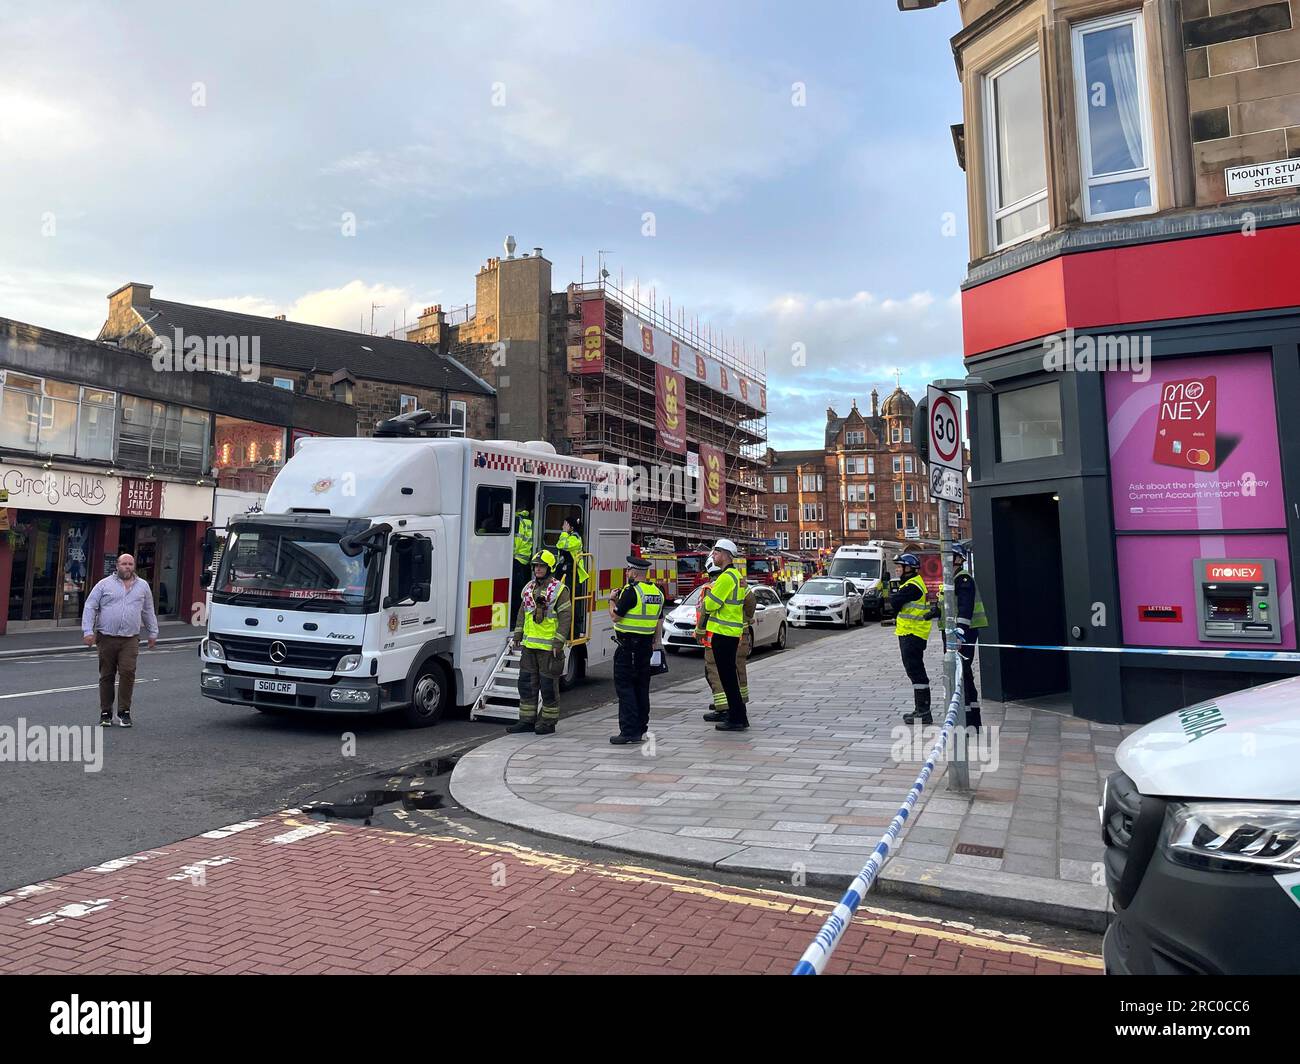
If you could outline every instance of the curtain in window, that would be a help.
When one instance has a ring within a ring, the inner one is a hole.
[[[1118,31],[1107,34],[1106,58],[1115,92],[1117,110],[1126,144],[1135,168],[1145,164],[1142,139],[1142,116],[1132,26],[1125,26]]]

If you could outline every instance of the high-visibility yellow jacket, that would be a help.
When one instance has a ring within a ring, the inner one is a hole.
[[[525,565],[530,564],[533,554],[533,524],[531,518],[521,516],[517,521],[514,539],[514,561]]]
[[[581,556],[583,549],[582,539],[576,534],[571,532],[561,532],[556,543],[556,548],[567,552],[572,556],[573,570],[577,576],[575,587],[587,581],[588,573],[581,561]]]
[[[619,632],[641,635],[654,635],[661,617],[665,600],[665,596],[656,585],[643,581],[630,586],[636,595],[636,603],[628,613],[622,615],[614,614],[614,628]]]
[[[705,628],[711,633],[740,638],[744,631],[744,602],[747,591],[745,577],[732,565],[717,575],[709,589],[702,595],[701,604],[708,617]]]
[[[919,573],[901,583],[900,590],[910,585],[920,588],[920,595],[899,607],[896,617],[896,635],[900,637],[910,635],[928,639],[933,622],[925,616],[931,610],[931,605],[927,600],[928,589]]]

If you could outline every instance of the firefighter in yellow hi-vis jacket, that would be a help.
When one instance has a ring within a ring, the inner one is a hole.
[[[744,609],[747,582],[735,563],[737,548],[732,540],[719,539],[711,555],[720,571],[701,599],[701,608],[707,615],[705,626],[710,638],[719,678],[726,696],[727,718],[714,725],[720,731],[743,731],[749,728],[746,704],[741,694],[737,668],[737,655],[745,628]]]
[[[705,672],[706,680],[712,693],[712,705],[704,715],[704,720],[711,722],[721,722],[727,718],[727,702],[713,651],[711,635],[706,628],[707,614],[701,609],[697,609],[697,625],[694,638],[704,647]],[[753,594],[747,591],[742,609],[745,622],[745,631],[737,651],[736,670],[742,700],[747,704],[749,700],[749,690],[747,680],[747,660],[751,653],[753,640],[752,625],[756,604]],[[711,578],[719,571],[711,555],[706,560],[706,569]],[[701,598],[711,585],[706,583],[701,593]]]
[[[550,550],[542,550],[532,558],[534,578],[522,591],[519,620],[512,634],[515,648],[522,646],[518,684],[520,701],[518,722],[506,729],[513,733],[533,731],[540,736],[553,733],[559,717],[558,688],[564,665],[564,654],[571,623],[571,603],[567,587],[553,576],[556,559]],[[540,720],[537,707],[539,689],[541,696]]]

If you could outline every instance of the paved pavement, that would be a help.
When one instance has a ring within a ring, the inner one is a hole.
[[[645,974],[788,973],[823,921],[832,904],[789,892],[731,886],[660,870],[595,863],[521,846],[318,823],[290,811],[237,824],[0,895],[0,973],[632,973]],[[1098,957],[956,923],[870,908],[853,920],[828,970],[833,973],[1090,974],[1101,970]]]
[[[93,654],[84,646],[79,625],[54,629],[43,629],[7,633],[0,641],[0,661],[31,654],[42,655],[73,653]],[[195,642],[203,638],[206,629],[181,622],[164,622],[159,625],[159,644],[166,644]]]
[[[482,816],[543,834],[710,868],[843,885],[859,870],[912,784],[938,730],[907,729],[899,719],[910,703],[892,628],[872,627],[822,639],[799,654],[756,661],[750,670],[752,728],[744,734],[719,733],[699,719],[708,699],[704,683],[680,685],[655,697],[650,741],[640,747],[611,747],[606,738],[616,730],[613,709],[562,725],[554,737],[511,736],[480,747],[460,759],[451,782],[455,800]],[[985,703],[981,746],[971,748],[973,795],[960,795],[948,787],[946,766],[931,778],[899,848],[883,872],[878,889],[977,910],[1018,915],[1092,929],[1104,928],[1106,895],[1101,868],[1103,849],[1096,807],[1124,730],[1022,706]],[[937,694],[942,691],[938,637],[932,639],[928,664]]]

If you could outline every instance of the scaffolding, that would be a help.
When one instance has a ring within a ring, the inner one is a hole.
[[[655,421],[656,363],[623,341],[624,310],[764,387],[767,379],[763,359],[718,345],[682,320],[676,321],[605,280],[569,286],[567,346],[581,345],[581,303],[590,298],[604,298],[605,365],[603,374],[569,374],[569,411],[583,427],[571,435],[571,452],[615,463],[621,461],[681,473],[678,483],[686,483],[687,456],[659,447]],[[705,524],[700,512],[679,499],[643,498],[633,502],[632,529],[642,540],[651,536],[670,537],[680,550],[711,541],[724,534],[744,548],[756,547],[763,538],[764,465],[767,442],[766,412],[686,376],[685,406],[688,447],[697,453],[700,442],[718,447],[724,455],[726,490],[726,525]]]

